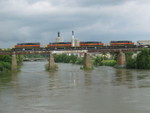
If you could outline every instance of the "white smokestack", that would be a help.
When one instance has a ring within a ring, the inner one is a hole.
[[[75,47],[75,42],[74,31],[72,31],[72,47]]]

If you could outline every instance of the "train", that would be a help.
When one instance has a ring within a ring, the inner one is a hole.
[[[71,42],[51,42],[44,47],[41,47],[40,43],[39,42],[37,43],[20,43],[16,44],[13,48],[13,50],[17,51],[18,50],[42,50],[40,49],[47,50],[60,50],[65,49],[63,50],[79,49],[77,50],[84,49],[99,49],[104,48],[102,49],[109,48],[137,48],[150,47],[150,40],[141,40],[137,41],[137,44],[135,44],[135,43],[131,41],[126,41],[126,40],[124,41],[110,41],[109,45],[105,45],[103,42],[95,41],[84,41],[86,42],[82,41],[78,44],[80,45],[74,46],[73,46]]]

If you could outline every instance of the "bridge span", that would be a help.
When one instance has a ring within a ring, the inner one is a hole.
[[[31,50],[15,51],[11,50],[7,51],[0,51],[0,55],[12,55],[12,70],[16,70],[17,68],[16,54],[17,55],[32,54],[49,54],[49,69],[54,69],[54,59],[53,54],[68,53],[83,53],[84,55],[84,67],[91,68],[92,66],[90,56],[91,53],[96,53],[111,52],[115,52],[119,53],[118,55],[117,64],[123,67],[126,65],[126,60],[124,52],[133,51],[141,51],[142,48],[119,48],[113,49],[115,48],[109,49],[111,48],[107,49],[108,48],[104,49],[93,49],[85,50],[87,49],[83,50],[55,50],[47,51],[38,49],[40,50]]]
[[[0,55],[13,55],[13,53],[22,55],[25,54],[47,54],[51,53],[55,54],[56,52],[56,54],[63,53],[96,53],[111,52],[118,52],[122,51],[122,52],[137,51],[141,51],[142,48],[119,48],[113,49],[115,48],[110,49],[111,48],[107,49],[87,49],[89,50],[85,49],[83,50],[79,50],[73,49],[75,50],[63,50],[65,49],[61,50],[48,50],[50,51],[43,50],[39,50],[41,49],[37,50],[32,49],[34,50],[29,50],[15,51],[11,50],[5,51],[7,50],[2,50],[0,51]]]

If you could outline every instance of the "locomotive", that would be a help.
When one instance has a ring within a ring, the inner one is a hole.
[[[134,46],[134,43],[131,41],[111,41],[110,44],[110,46]]]
[[[81,48],[85,48],[89,49],[96,48],[94,49],[104,46],[104,43],[96,41],[93,41],[89,42],[80,42],[80,46]]]
[[[50,43],[46,45],[46,49],[49,50],[62,49],[67,49],[71,47],[71,42],[52,42],[54,43]]]
[[[16,50],[29,50],[41,48],[39,41],[38,43],[16,43],[18,44],[14,46],[13,49]]]

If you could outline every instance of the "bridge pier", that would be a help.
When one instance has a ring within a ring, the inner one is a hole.
[[[11,69],[12,71],[16,71],[17,69],[17,61],[15,52],[13,52],[12,57],[12,62]]]
[[[54,70],[56,68],[55,65],[54,61],[54,57],[52,53],[50,53],[49,56],[49,70]]]
[[[124,53],[121,51],[120,51],[117,58],[117,63],[118,67],[126,67],[126,58],[125,53]]]
[[[91,58],[89,53],[84,53],[84,61],[83,68],[86,69],[92,69],[93,68]]]

